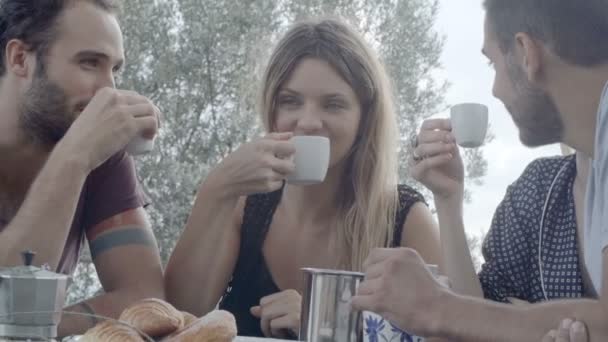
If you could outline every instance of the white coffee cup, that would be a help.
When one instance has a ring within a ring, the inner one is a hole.
[[[126,147],[126,152],[133,156],[140,155],[148,153],[152,151],[154,147],[154,139],[146,138],[142,136],[138,135],[129,142]]]
[[[375,313],[368,311],[363,311],[362,315],[363,323],[363,342],[388,341],[406,341],[423,342],[425,341],[424,337],[414,335],[402,330],[383,317]]]
[[[290,141],[294,144],[296,152],[294,157],[295,167],[295,171],[287,177],[287,182],[296,185],[309,185],[323,182],[325,178],[329,164],[330,154],[330,142],[328,138],[323,136],[295,136]]]
[[[474,148],[483,145],[486,136],[488,124],[488,107],[482,104],[472,103],[463,103],[451,106],[450,115],[452,128],[452,132],[456,139],[456,143],[462,147],[469,148]]]

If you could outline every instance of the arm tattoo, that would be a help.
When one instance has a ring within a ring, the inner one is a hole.
[[[99,321],[95,315],[96,315],[95,311],[93,309],[90,305],[85,302],[78,303],[78,307],[82,309],[84,314],[85,313],[91,316],[88,316],[89,319],[92,327],[96,326]]]
[[[132,245],[138,245],[142,246],[155,247],[156,245],[154,238],[149,234],[147,230],[140,228],[130,228],[126,229],[123,229],[105,234],[91,241],[89,246],[90,248],[92,259],[94,260],[103,253],[111,249],[118,247]]]

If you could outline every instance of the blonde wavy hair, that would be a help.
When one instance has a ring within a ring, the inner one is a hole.
[[[276,120],[276,98],[279,91],[301,60],[307,58],[315,58],[328,62],[353,89],[361,106],[361,119],[356,138],[347,161],[340,193],[337,229],[337,241],[343,243],[337,267],[347,270],[361,270],[363,262],[373,247],[385,247],[392,239],[398,202],[397,191],[397,124],[393,106],[392,90],[384,69],[378,58],[356,31],[339,19],[325,18],[297,23],[284,35],[272,53],[264,75],[260,103],[260,109],[267,132],[273,131]]]

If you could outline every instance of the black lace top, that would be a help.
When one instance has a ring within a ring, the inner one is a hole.
[[[273,193],[252,195],[248,197],[246,201],[241,229],[241,242],[238,260],[232,279],[220,303],[220,309],[226,310],[232,313],[236,319],[239,336],[250,336],[263,337],[259,319],[250,314],[250,308],[259,304],[261,298],[281,291],[274,282],[263,256],[262,247],[276,209],[281,199],[282,189]],[[411,187],[401,184],[398,188],[399,196],[399,205],[396,218],[395,232],[390,246],[400,246],[403,225],[411,207],[417,202],[425,202],[423,196]]]

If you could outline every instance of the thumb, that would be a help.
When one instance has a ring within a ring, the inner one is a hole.
[[[373,302],[371,296],[367,296],[358,295],[354,296],[353,296],[350,303],[350,307],[351,311],[375,311],[371,308],[373,307]]]
[[[274,132],[267,135],[266,134],[266,138],[276,140],[288,140],[292,138],[293,136],[293,132]]]

